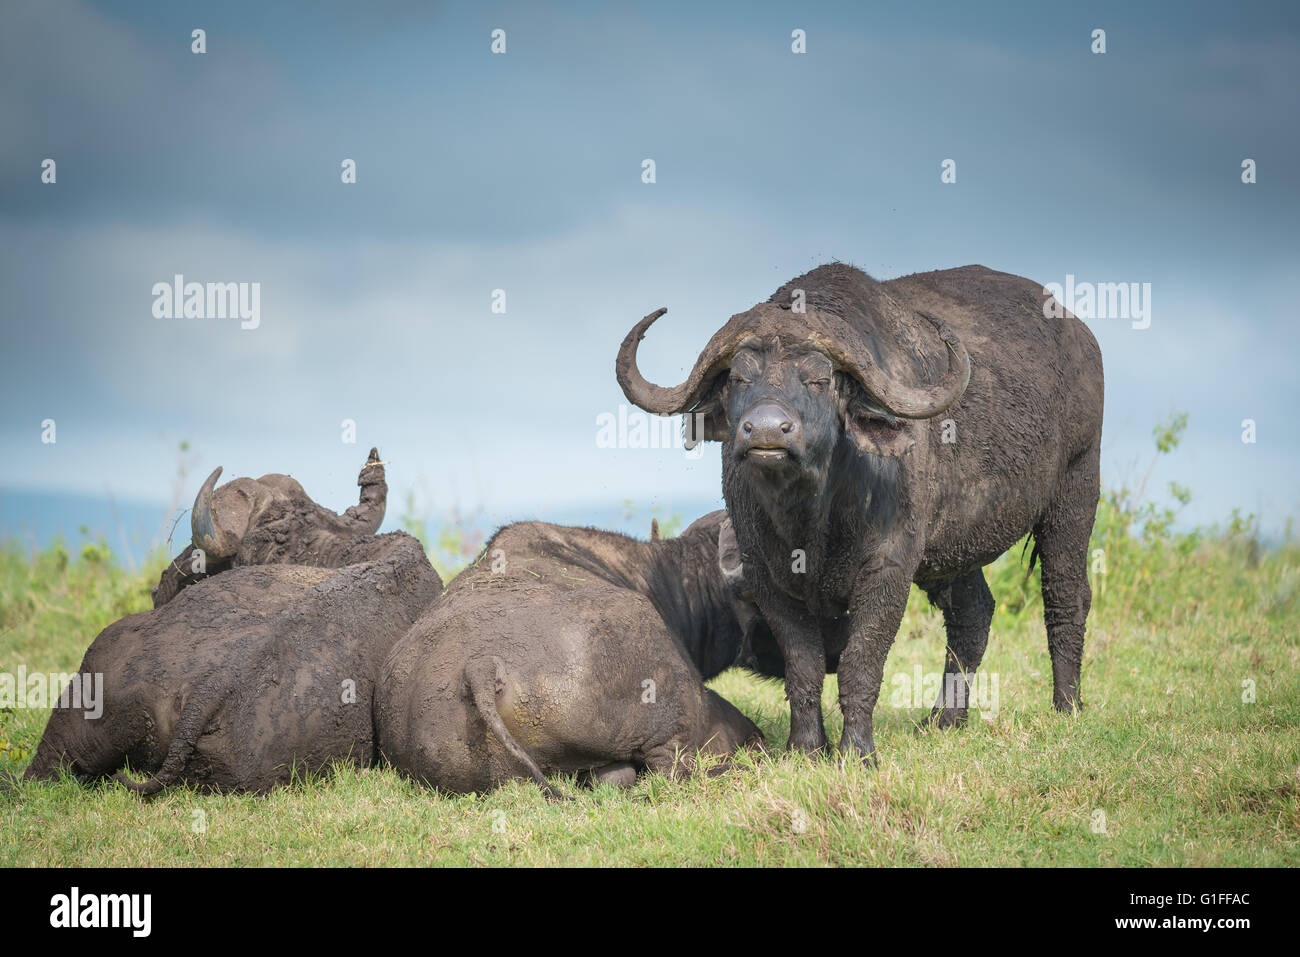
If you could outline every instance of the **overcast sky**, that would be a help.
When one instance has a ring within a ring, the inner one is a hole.
[[[1107,369],[1102,481],[1139,482],[1152,453],[1151,428],[1175,410],[1191,414],[1185,444],[1152,475],[1153,490],[1175,479],[1194,490],[1188,520],[1211,523],[1238,505],[1274,529],[1297,510],[1297,224],[1300,220],[1300,17],[1295,4],[901,4],[893,11],[866,4],[429,4],[410,2],[160,4],[9,0],[0,7],[0,488],[71,491],[166,503],[182,439],[196,450],[192,488],[218,463],[232,476],[287,471],[334,508],[355,500],[355,474],[371,444],[381,447],[397,497],[413,488],[428,508],[483,508],[502,517],[627,498],[649,506],[720,501],[717,446],[695,462],[676,450],[598,449],[596,418],[624,401],[613,376],[613,354],[630,324],[659,305],[671,309],[643,345],[643,369],[656,381],[679,382],[710,334],[726,319],[820,262],[848,260],[880,278],[976,262],[1037,280],[1151,283],[1151,327],[1116,318],[1091,320]],[[260,283],[260,323],[155,317],[153,287],[178,273],[188,281]],[[356,160],[357,183],[340,182],[342,160]],[[1241,183],[1243,159],[1256,160],[1257,183]],[[206,54],[191,53],[193,29],[206,30]],[[44,158],[57,161],[55,184],[40,182]],[[1106,30],[1106,53],[1091,53],[1093,29]],[[792,53],[792,30],[806,30],[806,54]],[[956,183],[940,182],[943,160],[956,161]],[[1256,421],[1257,442],[1242,443],[1242,420]],[[490,51],[495,28],[506,31],[506,53]],[[506,291],[506,313],[491,312],[494,289]],[[356,421],[356,444],[343,442],[342,420]],[[641,182],[644,159],[655,160],[656,183]],[[45,419],[55,420],[57,442],[41,442]]]

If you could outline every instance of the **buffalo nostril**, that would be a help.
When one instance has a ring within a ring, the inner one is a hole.
[[[800,428],[795,415],[774,402],[767,401],[750,410],[742,418],[738,438],[747,445],[753,444],[761,448],[783,448],[794,439]]]

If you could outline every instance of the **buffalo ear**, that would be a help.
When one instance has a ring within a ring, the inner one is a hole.
[[[855,380],[842,373],[837,373],[836,382],[839,398],[839,411],[844,430],[860,452],[869,452],[883,456],[899,457],[907,453],[916,442],[904,422],[877,405]]]
[[[730,518],[728,517],[719,526],[717,562],[724,581],[729,584],[742,585],[744,580],[744,571],[742,553]]]
[[[703,441],[725,441],[730,433],[724,406],[724,384],[727,378],[725,373],[717,378],[704,397],[692,410],[684,414],[684,430],[685,445],[688,450]]]

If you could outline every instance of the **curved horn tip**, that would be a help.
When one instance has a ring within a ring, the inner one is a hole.
[[[211,553],[215,539],[215,525],[211,509],[213,493],[217,480],[224,469],[219,465],[207,478],[196,497],[191,513],[191,528],[193,544]]]
[[[217,480],[223,472],[223,466],[217,466],[202,485],[200,495],[203,490],[211,491],[215,486]]]
[[[639,344],[649,326],[668,311],[666,307],[662,307],[643,318],[631,328],[619,348],[615,362],[615,372],[618,383],[629,401],[645,411],[662,415],[677,414],[693,406],[701,398],[697,393],[702,379],[718,350],[707,347],[697,360],[687,380],[676,387],[668,388],[655,385],[644,378],[637,366],[637,356]]]
[[[641,319],[634,328],[634,332],[638,341],[643,339],[650,326],[667,312],[667,307],[661,307]]]

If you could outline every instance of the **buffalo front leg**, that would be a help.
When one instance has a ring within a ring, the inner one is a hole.
[[[930,601],[943,612],[947,640],[944,674],[939,696],[928,721],[942,728],[963,725],[967,720],[971,694],[971,681],[981,662],[986,649],[995,604],[981,568],[927,591]]]
[[[788,746],[790,750],[821,751],[827,747],[821,704],[821,695],[825,672],[825,656],[820,623],[803,611],[792,608],[781,602],[766,603],[760,598],[759,605],[771,629],[785,663],[785,686],[790,708],[790,731]]]
[[[838,750],[844,755],[856,754],[873,763],[875,759],[872,717],[880,692],[885,662],[903,617],[910,587],[910,577],[891,577],[883,581],[876,577],[869,577],[856,588],[850,609],[849,640],[840,658],[838,672],[840,705],[844,720],[843,732]]]

